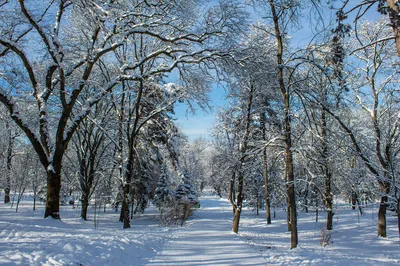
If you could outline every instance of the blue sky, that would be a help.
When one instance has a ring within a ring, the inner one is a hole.
[[[212,106],[212,110],[208,112],[198,109],[195,114],[187,113],[187,105],[182,103],[175,104],[175,113],[174,117],[176,120],[176,125],[188,136],[191,141],[197,138],[201,137],[206,139],[210,139],[210,131],[214,124],[215,116],[218,111],[219,107],[223,106],[228,102],[225,98],[226,93],[222,86],[213,86],[210,96],[211,101],[210,106]]]
[[[211,101],[210,106],[212,106],[213,110],[209,112],[205,112],[202,110],[197,110],[195,114],[187,113],[187,105],[179,103],[175,105],[175,113],[174,117],[176,120],[176,125],[182,130],[184,134],[188,136],[190,141],[200,137],[207,139],[211,139],[210,132],[214,124],[216,114],[221,106],[222,107],[228,102],[225,98],[226,94],[224,90],[221,86],[212,86],[214,87],[210,94]],[[311,29],[307,19],[303,18],[300,22],[301,23],[300,28],[294,29],[290,32],[291,38],[291,43],[293,47],[300,47],[306,45],[310,40],[314,34]],[[373,6],[365,15],[365,19],[374,20],[379,20],[380,15]],[[251,15],[251,20],[256,21],[260,19],[255,13],[249,10]],[[348,23],[353,24],[354,13],[349,16]],[[326,11],[326,26],[328,26],[329,16],[329,10]],[[310,12],[304,12],[304,14],[308,14]]]

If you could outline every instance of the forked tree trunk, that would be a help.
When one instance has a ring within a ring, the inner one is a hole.
[[[51,170],[47,170],[47,197],[44,218],[51,217],[54,219],[60,219],[60,202],[61,180],[61,174],[55,172]]]

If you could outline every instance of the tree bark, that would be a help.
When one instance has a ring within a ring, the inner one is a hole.
[[[86,187],[84,188],[82,188],[81,201],[81,218],[85,220],[87,220],[87,212],[89,204],[89,197],[90,189]]]
[[[397,217],[398,221],[397,221],[398,223],[398,227],[399,239],[400,241],[400,201],[397,197],[396,201],[397,199],[396,205]]]
[[[244,195],[243,194],[244,178],[243,167],[246,161],[246,152],[248,143],[248,139],[250,134],[251,116],[251,110],[253,102],[253,97],[254,87],[252,83],[251,76],[250,78],[250,83],[249,98],[247,107],[246,122],[245,132],[244,133],[242,142],[239,145],[239,151],[241,155],[239,162],[238,181],[237,198],[236,205],[233,205],[234,209],[234,216],[232,226],[232,231],[238,234],[240,217],[242,209]]]
[[[133,178],[133,173],[135,157],[135,153],[136,145],[134,141],[133,142],[129,148],[129,155],[127,165],[126,173],[125,175],[126,179],[124,184],[123,185],[123,194],[122,207],[121,212],[123,220],[123,228],[126,229],[131,227],[130,224],[130,215],[129,202],[131,198],[130,194],[131,190],[131,182]]]
[[[236,173],[237,172],[233,171],[232,176],[230,182],[229,193],[228,198],[232,206],[233,215],[234,213],[235,215],[235,207],[234,198],[235,200],[234,186],[236,177]]]
[[[327,213],[327,220],[326,229],[328,230],[332,230],[333,228],[333,196],[331,187],[332,185],[332,176],[331,172],[329,168],[329,164],[328,160],[329,156],[328,152],[327,135],[327,124],[325,112],[326,111],[322,110],[321,118],[322,122],[322,132],[321,136],[322,138],[322,147],[323,165],[325,180],[325,198],[324,196],[325,205]]]
[[[386,0],[388,7],[388,13],[391,24],[393,31],[394,34],[396,47],[398,56],[400,56],[400,10],[399,5],[397,0]]]
[[[378,236],[382,237],[386,237],[387,236],[386,229],[386,211],[388,199],[388,198],[386,195],[381,197],[381,200],[378,213]]]
[[[242,207],[243,201],[243,186],[244,180],[243,173],[240,173],[239,171],[238,182],[238,187],[237,196],[236,207],[234,212],[234,216],[232,226],[232,230],[234,233],[238,233],[239,229],[239,225]]]
[[[6,170],[7,168],[6,177],[6,186],[4,190],[5,194],[4,199],[4,203],[8,203],[10,202],[11,182],[12,159],[13,144],[14,140],[13,142],[12,132],[8,120],[6,123],[6,128],[8,132],[9,135],[7,151],[7,155]]]
[[[288,232],[291,232],[291,218],[290,211],[291,211],[289,207],[290,203],[289,205],[289,200],[287,197],[286,202],[287,206],[286,210],[287,220]]]
[[[240,209],[236,209],[236,212],[235,210],[232,226],[232,230],[234,233],[238,233],[239,228],[239,224],[240,220],[241,211]]]
[[[129,196],[129,191],[130,187],[128,183],[124,185],[124,195],[122,203],[122,209],[121,209],[123,220],[123,228],[126,229],[131,227],[130,224],[130,214],[128,198]]]
[[[285,141],[285,153],[286,157],[285,164],[285,170],[287,178],[288,185],[288,189],[287,191],[290,214],[291,238],[291,248],[296,248],[298,243],[297,222],[297,212],[296,207],[294,179],[293,158],[293,151],[291,133],[290,104],[290,98],[289,93],[285,85],[283,68],[284,70],[283,53],[283,40],[280,28],[279,21],[279,16],[277,12],[276,12],[274,0],[269,1],[271,9],[273,22],[274,24],[275,36],[277,43],[277,55],[278,70],[277,68],[279,87],[281,92],[284,105],[284,119]]]
[[[60,202],[61,180],[61,175],[62,174],[54,172],[53,169],[47,171],[47,198],[44,218],[51,217],[54,219],[60,219]]]
[[[386,227],[386,212],[388,204],[388,195],[390,191],[390,183],[384,182],[385,183],[381,183],[381,189],[384,194],[381,198],[381,200],[378,213],[378,236],[383,237],[387,237]]]
[[[264,185],[264,191],[266,206],[266,216],[267,224],[271,224],[271,213],[270,209],[269,188],[269,179],[268,172],[267,151],[267,147],[264,147],[263,152],[263,165]],[[265,129],[266,120],[265,113],[262,113],[261,118],[261,123],[263,138],[264,141],[266,141],[266,127]]]

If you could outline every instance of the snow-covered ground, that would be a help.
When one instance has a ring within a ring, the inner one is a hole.
[[[62,221],[55,221],[51,219],[43,219],[43,205],[37,211],[33,211],[31,202],[28,197],[20,207],[18,213],[8,205],[0,204],[0,265],[177,265],[400,265],[400,245],[396,217],[388,216],[388,238],[376,238],[376,208],[368,208],[363,216],[345,206],[337,209],[334,221],[334,228],[329,245],[325,247],[320,246],[321,230],[324,226],[324,213],[320,212],[320,222],[315,222],[315,213],[299,213],[299,248],[292,250],[288,249],[290,234],[286,231],[285,214],[281,209],[271,225],[266,225],[263,215],[257,217],[253,211],[245,210],[242,216],[239,235],[230,232],[232,212],[228,201],[206,193],[201,199],[201,208],[181,227],[161,227],[157,220],[157,211],[151,207],[145,214],[135,216],[132,222],[132,229],[122,230],[122,224],[118,222],[118,214],[108,209],[106,213],[98,211],[98,223],[95,229],[92,212],[88,222],[79,219],[79,209],[74,209],[70,206],[62,206]]]

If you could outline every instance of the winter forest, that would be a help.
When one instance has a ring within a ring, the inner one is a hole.
[[[5,265],[384,265],[398,265],[400,258],[400,5],[397,0],[131,0],[0,0],[0,264]],[[208,138],[189,139],[176,123],[176,104],[184,105],[187,113],[209,112],[216,116]],[[212,90],[224,90],[226,105],[212,106]]]

